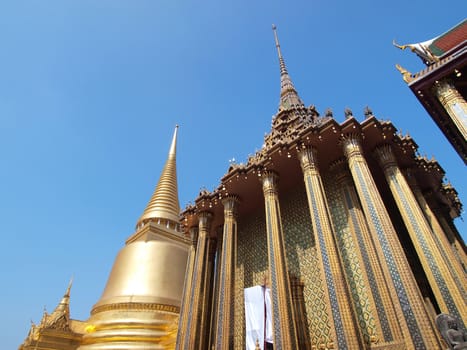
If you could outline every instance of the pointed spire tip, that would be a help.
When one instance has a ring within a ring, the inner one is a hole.
[[[272,25],[275,43],[279,60],[281,87],[279,109],[286,109],[291,107],[295,105],[303,106],[303,103],[300,98],[297,92],[287,71],[284,59],[282,55],[280,44],[275,25]]]
[[[70,294],[74,278],[74,276],[72,275],[70,280],[65,294],[66,296],[70,296]]]
[[[137,222],[136,227],[140,227],[142,223],[148,220],[161,219],[165,219],[177,223],[179,219],[179,214],[180,210],[179,206],[178,195],[176,169],[176,152],[177,134],[179,125],[176,124],[166,163],[163,169],[158,182],[151,198],[142,215]]]

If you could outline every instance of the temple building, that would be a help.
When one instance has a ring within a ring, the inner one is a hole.
[[[48,349],[75,350],[78,347],[85,330],[86,322],[70,319],[70,299],[71,281],[62,299],[52,313],[48,314],[45,310],[42,319],[38,325],[32,324],[29,332],[24,342],[20,345],[19,350]]]
[[[379,120],[367,106],[360,122],[349,108],[344,111],[344,122],[338,122],[330,109],[321,115],[314,106],[305,106],[288,73],[275,28],[273,27],[280,68],[280,101],[270,131],[264,138],[263,147],[243,163],[232,163],[214,191],[202,190],[196,199],[180,213],[175,165],[177,129],[158,185],[136,228],[117,257],[103,294],[93,308],[89,319],[73,329],[68,310],[69,290],[58,307],[68,325],[64,338],[76,333],[76,341],[67,348],[41,343],[41,334],[47,331],[47,320],[33,327],[21,349],[264,349],[268,340],[277,349],[441,349],[447,348],[434,322],[438,314],[448,314],[457,321],[460,331],[467,325],[466,284],[466,247],[452,220],[460,215],[461,205],[454,188],[443,183],[444,171],[437,161],[418,156],[416,143],[411,137],[401,135],[390,121]],[[260,304],[264,311],[253,315],[246,301]],[[267,335],[267,317],[271,322],[272,340]]]
[[[433,39],[420,43],[394,46],[404,50],[408,48],[421,58],[426,67],[414,75],[399,65],[396,66],[403,76],[404,80],[466,164],[467,162],[467,78],[467,19],[466,19],[445,33]]]

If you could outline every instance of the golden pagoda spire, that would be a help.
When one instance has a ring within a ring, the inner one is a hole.
[[[102,295],[91,311],[79,350],[94,350],[117,349],[135,350],[146,349],[175,349],[176,333],[184,285],[189,243],[179,229],[179,207],[176,170],[176,146],[178,126],[176,126],[168,156],[158,183],[148,204],[137,223],[136,232],[126,240],[125,245],[117,255]]]
[[[281,81],[281,88],[279,109],[286,109],[290,108],[294,106],[304,106],[304,105],[297,92],[288,73],[281,51],[276,29],[278,28],[273,24],[272,27],[274,35],[276,48],[278,53],[280,67]]]
[[[69,304],[70,306],[70,295],[73,279],[73,277],[70,281],[65,293],[61,300],[51,314],[44,313],[45,316],[43,318],[40,326],[44,327],[48,327],[53,326],[59,323],[63,325],[63,327],[67,328],[70,315]]]
[[[73,278],[71,278],[65,293],[60,302],[55,309],[51,315],[51,316],[55,314],[59,315],[60,314],[65,314],[69,315],[69,314],[70,294],[73,281]]]
[[[148,221],[159,219],[164,219],[178,224],[180,209],[179,205],[176,166],[176,148],[178,125],[176,125],[167,160],[162,171],[159,181],[149,202],[137,223],[136,228]]]

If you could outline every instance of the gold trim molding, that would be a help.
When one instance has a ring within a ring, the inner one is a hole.
[[[174,313],[180,314],[180,307],[176,306],[156,303],[118,303],[116,304],[112,304],[104,305],[96,307],[91,311],[91,315],[107,311],[124,310],[152,311],[158,311]]]

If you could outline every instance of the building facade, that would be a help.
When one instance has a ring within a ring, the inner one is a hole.
[[[417,98],[427,111],[462,159],[467,163],[467,78],[467,19],[466,19],[440,36],[424,42],[406,45],[395,45],[401,49],[409,49],[421,58],[426,68],[414,74],[410,73],[399,65],[396,66],[402,74],[404,80]]]
[[[464,242],[452,222],[462,209],[455,190],[442,182],[444,171],[437,162],[418,156],[416,143],[408,136],[401,135],[391,122],[379,120],[368,107],[360,123],[348,108],[342,123],[336,121],[330,109],[321,116],[314,106],[305,106],[290,79],[274,27],[275,41],[279,59],[281,88],[278,112],[273,118],[271,130],[265,137],[264,146],[244,163],[232,163],[214,191],[202,191],[193,203],[179,214],[175,168],[175,135],[161,179],[136,229],[117,258],[102,297],[94,307],[76,349],[246,349],[245,288],[268,285],[270,291],[274,349],[439,349],[446,348],[435,325],[436,314],[446,313],[455,317],[463,330],[467,322],[465,281],[467,258]],[[178,256],[176,265],[167,261],[161,252]],[[265,346],[257,341],[256,349]]]

